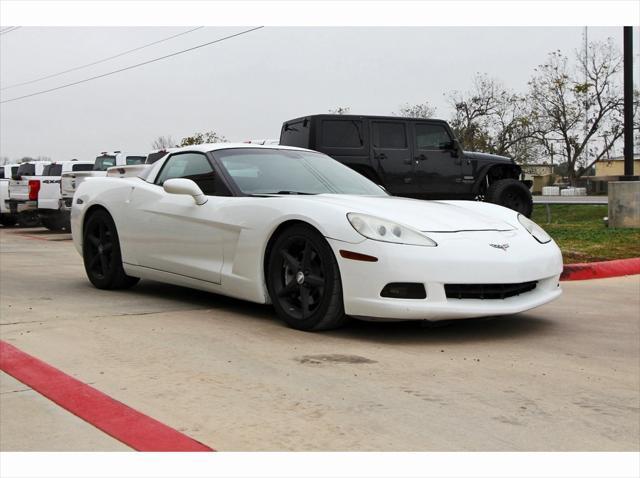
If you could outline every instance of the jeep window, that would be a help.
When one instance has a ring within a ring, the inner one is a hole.
[[[435,124],[415,124],[416,140],[416,145],[418,150],[441,150],[450,148],[452,140],[447,130],[443,125]]]
[[[387,149],[403,149],[407,148],[406,129],[404,123],[398,122],[373,122],[373,143],[375,147]]]
[[[104,155],[96,158],[93,168],[94,171],[106,171],[110,167],[115,166],[116,162],[116,157],[112,155]]]
[[[285,123],[281,129],[280,144],[284,145],[308,148],[309,146],[309,133],[310,121],[306,119],[298,121]]]
[[[62,165],[60,164],[51,164],[45,166],[42,173],[43,176],[60,176],[62,173]]]
[[[91,164],[75,164],[73,165],[72,166],[72,171],[90,171],[93,169],[93,165]]]
[[[34,176],[35,174],[35,164],[21,164],[18,169],[17,174],[19,176]]]
[[[321,143],[323,147],[340,148],[361,148],[363,144],[361,135],[362,127],[362,122],[353,120],[326,120],[322,122],[322,136]]]
[[[146,156],[127,156],[126,159],[126,165],[135,165],[144,164],[146,159]]]

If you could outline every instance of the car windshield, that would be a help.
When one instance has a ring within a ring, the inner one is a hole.
[[[320,153],[277,149],[238,148],[213,151],[214,156],[218,159],[241,191],[245,194],[253,195],[268,194],[342,194],[382,196],[386,194],[381,188],[358,173],[325,155]]]
[[[116,162],[116,157],[112,155],[104,155],[97,157],[93,167],[93,171],[106,171],[110,167],[115,166]]]

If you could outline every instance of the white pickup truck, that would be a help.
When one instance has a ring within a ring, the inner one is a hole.
[[[9,198],[9,184],[11,177],[17,173],[19,166],[18,164],[12,164],[0,166],[0,223],[4,226],[11,226],[16,224],[18,219],[17,214],[12,213],[6,202]]]
[[[16,172],[9,181],[8,192],[8,198],[5,202],[5,207],[9,208],[9,213],[17,216],[18,223],[22,226],[29,227],[37,226],[40,222],[37,212],[37,202],[40,185],[40,181],[32,178],[37,176],[41,176],[46,165],[51,163],[47,161],[34,161],[20,164]]]
[[[67,214],[70,212],[74,193],[81,182],[91,177],[107,176],[107,169],[117,166],[125,166],[142,165],[146,162],[147,154],[141,154],[125,153],[118,151],[112,152],[103,152],[96,158],[91,171],[67,172],[62,174],[61,179],[60,186],[63,204],[63,209],[65,209]]]
[[[41,176],[32,177],[30,181],[39,181],[40,183],[37,198],[37,203],[36,210],[42,225],[51,230],[70,230],[70,217],[68,209],[64,207],[61,192],[61,175],[65,173],[89,171],[93,168],[93,162],[87,161],[70,160],[70,161],[55,162],[45,166]]]

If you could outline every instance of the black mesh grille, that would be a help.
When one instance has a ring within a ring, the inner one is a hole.
[[[536,288],[537,281],[512,284],[445,284],[445,290],[447,298],[458,299],[503,299],[528,292]]]

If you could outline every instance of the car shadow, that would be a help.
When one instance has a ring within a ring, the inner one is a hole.
[[[531,313],[524,313],[516,315],[432,322],[419,321],[374,322],[358,320],[352,320],[340,329],[316,333],[340,339],[358,340],[393,345],[428,343],[438,344],[506,340],[524,336],[547,334],[555,327],[553,321]],[[153,281],[145,280],[131,290],[137,293],[189,304],[191,306],[223,310],[227,312],[244,315],[251,319],[281,323],[271,306],[253,303],[216,294]],[[309,333],[290,329],[291,334]],[[282,328],[287,326],[282,322]]]

